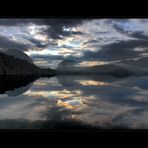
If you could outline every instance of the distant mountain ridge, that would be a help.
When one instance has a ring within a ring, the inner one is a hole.
[[[59,64],[59,65],[57,69],[57,73],[62,74],[72,74],[76,75],[74,74],[90,75],[114,75],[112,76],[120,77],[129,76],[134,74],[133,71],[131,71],[120,65],[114,64],[110,64],[98,65],[90,67],[84,66],[83,67],[75,66],[79,63],[77,61],[65,60],[63,61]]]
[[[78,63],[83,61],[66,60],[62,61],[57,68],[57,72],[60,74],[91,74],[98,75],[96,74],[104,75],[102,74],[117,76],[121,77],[130,75],[129,76],[134,74],[135,75],[148,75],[148,57],[138,57],[140,58],[132,59],[127,59],[119,61],[101,65],[91,66],[92,67],[85,65],[87,66],[77,66],[81,63]]]

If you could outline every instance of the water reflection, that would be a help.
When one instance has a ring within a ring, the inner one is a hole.
[[[0,124],[0,128],[38,128],[61,129],[74,129],[76,128],[81,129],[104,128],[148,128],[148,122],[147,118],[148,112],[148,76],[119,78],[109,76],[76,76],[60,76],[48,78],[27,77],[18,77],[14,78],[10,77],[6,77],[0,78]]]
[[[38,76],[34,76],[28,75],[29,76],[23,75],[0,75],[0,94],[4,94],[5,93],[9,95],[7,96],[16,96],[21,94],[25,92],[29,89],[32,84],[32,82],[38,79]]]

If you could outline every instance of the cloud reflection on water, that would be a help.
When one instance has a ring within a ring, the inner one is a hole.
[[[67,122],[76,123],[93,126],[93,127],[110,128],[116,128],[120,127],[125,128],[148,128],[148,122],[147,118],[148,110],[148,100],[147,83],[148,77],[131,77],[120,79],[106,76],[102,77],[78,76],[66,76],[67,78],[61,76],[57,77],[53,77],[49,79],[39,79],[33,83],[29,90],[20,96],[17,96],[12,98],[5,95],[0,95],[0,121],[15,120],[19,121],[26,120],[30,122],[44,122],[49,123],[50,126],[54,122]],[[2,128],[1,124],[0,128]],[[47,126],[51,128],[53,127]]]

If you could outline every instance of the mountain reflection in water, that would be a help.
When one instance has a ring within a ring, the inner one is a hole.
[[[20,129],[35,129],[33,128],[42,129],[79,129],[122,128],[134,128],[147,129],[148,127],[148,81],[148,76],[143,76],[137,77],[135,76],[122,78],[118,78],[110,76],[86,76],[76,76],[59,76],[47,78],[40,78],[36,76],[0,76],[0,128],[3,129],[19,128]]]

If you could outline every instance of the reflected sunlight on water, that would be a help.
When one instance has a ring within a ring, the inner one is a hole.
[[[57,105],[60,106],[70,109],[74,109],[78,108],[81,104],[81,101],[77,100],[64,101],[58,100]]]
[[[87,85],[90,86],[100,86],[109,85],[109,83],[99,81],[99,82],[91,80],[81,80],[83,81],[79,81],[79,84],[87,86]]]

